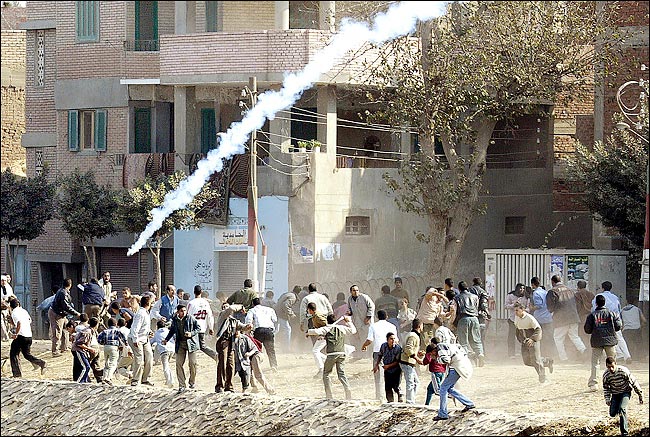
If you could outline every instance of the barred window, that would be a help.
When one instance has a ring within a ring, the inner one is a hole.
[[[346,218],[346,235],[370,235],[370,217],[364,216],[350,216]]]

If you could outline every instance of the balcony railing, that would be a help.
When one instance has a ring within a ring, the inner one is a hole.
[[[158,39],[154,40],[124,40],[124,49],[127,51],[159,51],[159,40]]]
[[[399,167],[402,160],[407,159],[409,154],[393,151],[370,150],[359,148],[337,146],[336,160],[337,168],[394,168]]]

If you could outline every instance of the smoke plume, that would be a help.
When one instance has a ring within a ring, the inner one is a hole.
[[[367,23],[344,19],[341,23],[340,30],[332,40],[329,45],[315,55],[302,71],[285,75],[282,88],[278,91],[268,91],[259,95],[257,104],[247,112],[241,121],[233,123],[225,133],[221,134],[219,147],[210,151],[205,159],[200,161],[195,172],[181,182],[177,189],[166,194],[163,205],[152,210],[152,219],[126,254],[130,256],[138,252],[162,225],[165,219],[175,211],[186,207],[199,192],[212,174],[223,169],[223,160],[244,152],[244,145],[248,140],[251,132],[262,128],[266,120],[273,120],[276,113],[289,107],[298,101],[303,92],[312,87],[322,74],[327,73],[346,52],[359,48],[365,43],[381,44],[393,39],[413,32],[418,21],[425,21],[443,15],[447,2],[437,1],[419,2],[405,1],[394,5],[385,13],[379,14],[374,18],[371,28]]]

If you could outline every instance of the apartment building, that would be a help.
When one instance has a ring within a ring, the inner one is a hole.
[[[242,110],[252,103],[254,77],[258,93],[279,89],[286,72],[300,71],[329,40],[340,18],[335,1],[175,1],[28,1],[27,6],[26,131],[21,140],[27,152],[27,174],[34,175],[48,165],[52,178],[77,168],[94,170],[98,181],[127,189],[143,177],[182,169],[188,174],[205,154],[218,145],[217,134],[242,118]],[[296,284],[318,283],[331,299],[355,282],[373,296],[399,274],[415,298],[432,279],[426,276],[428,248],[415,237],[414,230],[427,230],[426,220],[399,211],[384,189],[383,173],[396,174],[398,165],[418,147],[416,137],[399,129],[372,127],[359,120],[359,92],[364,76],[363,59],[349,58],[320,78],[292,108],[282,111],[257,132],[257,226],[249,226],[254,218],[248,204],[250,158],[238,154],[214,180],[225,197],[213,207],[211,222],[194,231],[178,231],[163,245],[163,281],[189,291],[199,282],[212,296],[219,291],[230,294],[257,270],[266,290],[273,290],[276,297]],[[553,226],[553,121],[536,117],[523,117],[516,128],[498,125],[488,155],[486,179],[488,213],[477,218],[464,245],[458,277],[482,276],[484,248],[539,247]],[[45,235],[27,243],[31,299],[23,303],[40,302],[65,276],[79,282],[86,275],[80,242],[71,240],[56,219],[48,222]],[[97,241],[99,271],[111,270],[114,287],[128,286],[139,292],[154,276],[153,259],[146,248],[130,258],[125,255],[135,235],[123,234]],[[300,140],[318,140],[320,150],[300,151]],[[581,239],[576,233],[566,245]]]

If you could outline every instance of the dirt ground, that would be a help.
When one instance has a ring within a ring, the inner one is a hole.
[[[529,429],[523,435],[565,435],[570,433],[576,435],[614,435],[618,433],[617,419],[608,417],[608,408],[604,402],[602,390],[592,391],[586,387],[590,369],[587,363],[556,364],[547,384],[539,384],[533,368],[524,366],[520,357],[503,360],[496,351],[487,355],[486,366],[475,369],[472,380],[459,382],[457,388],[472,399],[479,409],[503,411],[518,414],[524,412],[545,414],[558,420],[553,426],[542,429]],[[313,379],[317,370],[313,357],[308,353],[279,353],[278,357],[279,369],[278,373],[271,372],[266,355],[262,365],[265,374],[280,396],[290,397],[325,398],[322,379]],[[31,352],[48,363],[44,376],[40,374],[40,370],[33,370],[30,363],[21,358],[23,378],[35,379],[72,380],[72,356],[68,353],[56,358],[51,357],[49,340],[35,340]],[[640,382],[645,394],[646,404],[640,406],[637,395],[633,395],[628,408],[633,435],[647,435],[649,418],[649,375],[647,362],[637,362],[628,366]],[[367,399],[369,403],[375,403],[375,391],[370,358],[347,363],[346,370],[352,389],[354,399]],[[216,365],[207,355],[199,352],[197,389],[208,392],[214,391]],[[423,366],[420,373],[421,384],[417,394],[417,403],[424,403],[430,375]],[[10,377],[9,342],[2,342],[2,377]],[[165,389],[161,365],[153,367],[153,377],[149,379],[160,389]],[[343,389],[333,374],[334,398],[344,399]],[[236,392],[241,390],[240,380],[236,376],[234,380]],[[121,385],[127,383],[125,378],[117,377],[116,384]],[[437,408],[438,398],[434,398],[432,408]],[[593,423],[595,418],[596,424],[585,427],[586,420]],[[176,364],[172,360],[172,370]]]

